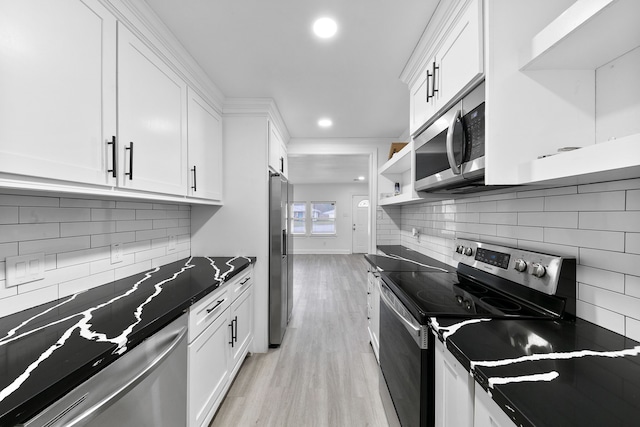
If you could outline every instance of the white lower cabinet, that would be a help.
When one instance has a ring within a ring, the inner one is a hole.
[[[192,306],[189,311],[188,381],[187,425],[191,427],[208,426],[215,414],[248,352],[253,336],[253,307],[252,266],[246,272]]]
[[[440,427],[470,427],[474,425],[474,379],[453,355],[447,350],[442,342],[436,336],[435,343],[435,426]]]
[[[380,291],[378,282],[380,279],[378,274],[370,270],[368,273],[367,295],[368,330],[372,347],[377,360],[379,361],[379,319]]]
[[[474,420],[473,427],[515,427],[514,423],[480,385],[476,383],[475,388]]]

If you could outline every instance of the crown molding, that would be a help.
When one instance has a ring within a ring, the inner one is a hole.
[[[275,102],[272,98],[226,98],[223,107],[223,115],[228,117],[239,116],[243,116],[264,117],[273,122],[281,134],[286,144],[291,138],[285,123],[279,110]]]
[[[189,53],[185,49],[180,42],[171,32],[166,25],[149,6],[146,2],[130,0],[100,0],[118,19],[157,54],[193,89],[221,113],[225,96]]]

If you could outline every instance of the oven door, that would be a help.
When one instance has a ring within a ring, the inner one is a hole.
[[[434,356],[433,335],[429,334],[426,326],[419,325],[401,304],[387,286],[381,283],[380,314],[380,367],[382,374],[380,383],[381,395],[384,402],[388,396],[392,404],[384,406],[391,425],[395,424],[393,410],[398,421],[403,427],[424,426],[432,426],[434,422]]]

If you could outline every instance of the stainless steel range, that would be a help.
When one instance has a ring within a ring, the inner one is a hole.
[[[380,337],[380,363],[381,373],[380,390],[390,424],[406,426],[432,426],[434,422],[434,336],[429,331],[429,318],[446,317],[467,318],[471,317],[544,319],[575,318],[576,301],[575,259],[458,238],[455,247],[454,259],[459,262],[455,273],[438,271],[381,272]]]

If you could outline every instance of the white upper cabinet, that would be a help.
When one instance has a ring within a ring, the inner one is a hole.
[[[268,142],[269,158],[268,156],[269,163],[268,165],[270,169],[277,173],[281,174],[286,177],[288,174],[288,169],[287,150],[286,145],[281,135],[281,134],[272,121],[269,121],[269,133]]]
[[[419,64],[419,71],[412,76],[402,77],[410,86],[410,134],[415,134],[435,119],[436,114],[453,104],[457,99],[480,82],[484,74],[483,4],[481,0],[453,2],[443,2],[437,11],[416,51],[409,60],[409,68],[414,64]]]
[[[119,184],[126,188],[179,195],[185,195],[187,191],[187,112],[187,85],[179,76],[144,43],[122,25],[118,25],[118,114],[120,166]]]
[[[67,0],[59,1],[0,1],[0,88],[0,172],[99,185],[114,185],[112,155],[112,145],[108,144],[116,134],[116,19],[96,0]]]
[[[214,200],[222,200],[222,124],[220,115],[200,96],[189,87],[188,94],[188,142],[189,196]]]

